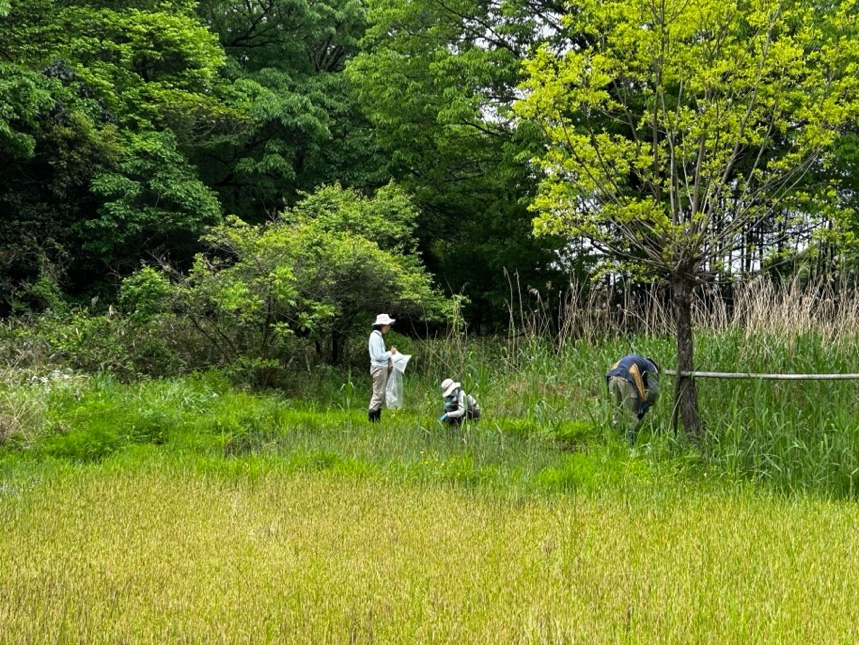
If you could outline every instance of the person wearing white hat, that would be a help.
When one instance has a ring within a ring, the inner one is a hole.
[[[379,314],[373,324],[373,329],[369,337],[368,345],[370,360],[370,372],[373,384],[372,394],[368,410],[368,421],[377,423],[381,418],[382,405],[385,401],[385,394],[388,377],[391,369],[390,359],[397,351],[396,347],[391,347],[389,351],[385,348],[383,337],[395,320],[386,314]]]
[[[463,419],[472,420],[477,420],[480,416],[480,408],[473,396],[467,394],[463,391],[460,383],[448,378],[441,383],[442,394],[444,398],[444,412],[439,419],[440,422],[450,425],[459,425]]]

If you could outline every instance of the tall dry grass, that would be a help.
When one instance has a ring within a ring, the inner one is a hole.
[[[798,276],[790,280],[777,280],[769,276],[759,276],[747,281],[736,281],[728,285],[704,285],[696,291],[692,308],[694,329],[698,334],[719,334],[741,330],[747,337],[761,334],[785,338],[814,333],[826,343],[855,338],[859,332],[859,286],[843,281],[825,280],[810,282]],[[550,299],[534,287],[522,287],[513,277],[511,281],[511,297],[508,305],[510,338],[553,338],[560,346],[580,339],[590,343],[600,343],[619,335],[670,337],[674,335],[675,325],[668,285],[661,281],[644,287],[621,283],[600,282],[589,285],[570,283],[561,293]]]

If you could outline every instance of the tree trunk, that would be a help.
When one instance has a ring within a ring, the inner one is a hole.
[[[678,415],[685,432],[690,439],[696,442],[702,438],[702,428],[698,411],[697,392],[694,378],[681,375],[685,372],[690,372],[694,370],[693,353],[693,342],[691,309],[692,301],[692,282],[681,278],[673,282],[673,295],[676,329],[677,359],[677,376],[675,380],[673,426],[676,432]]]
[[[341,354],[341,335],[337,330],[332,331],[331,338],[331,361],[332,365],[338,365],[340,360]]]

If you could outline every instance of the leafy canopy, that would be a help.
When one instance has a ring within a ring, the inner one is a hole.
[[[207,225],[218,220],[221,208],[214,194],[200,180],[187,155],[200,140],[242,121],[242,115],[219,99],[224,53],[216,39],[196,17],[192,1],[163,2],[154,0],[14,0],[0,25],[0,145],[10,158],[0,179],[0,242],[3,273],[0,313],[35,280],[48,276],[68,292],[84,295],[87,300],[110,282],[112,273],[122,274],[139,265],[140,258],[156,254],[187,265],[193,253],[189,250]]]
[[[559,52],[544,47],[527,62],[528,79],[517,107],[520,116],[540,122],[551,143],[535,161],[543,174],[534,225],[538,234],[555,233],[586,238],[614,260],[628,261],[683,280],[730,254],[748,228],[779,217],[790,232],[790,217],[815,217],[833,197],[828,187],[803,184],[802,179],[813,164],[824,164],[843,124],[855,118],[859,107],[856,72],[859,47],[854,0],[828,3],[826,9],[804,0],[631,0],[584,0],[578,11],[566,17],[573,31],[585,34],[585,44]]]
[[[533,44],[559,31],[552,19],[557,9],[551,1],[468,0],[440,3],[433,0],[371,0],[368,4],[368,29],[362,42],[363,52],[350,61],[345,70],[363,109],[374,126],[378,143],[388,154],[388,168],[395,180],[415,195],[422,209],[419,232],[428,264],[453,292],[465,291],[472,303],[467,314],[472,322],[507,325],[504,303],[510,298],[510,286],[504,272],[519,273],[525,283],[541,285],[560,276],[550,268],[555,258],[556,240],[531,236],[531,216],[526,206],[535,189],[534,176],[525,162],[541,144],[541,133],[527,124],[515,124],[510,111],[523,76],[521,60]]]
[[[338,180],[349,185],[381,185],[370,178],[378,164],[369,127],[358,110],[342,72],[346,61],[357,51],[357,41],[364,29],[364,3],[359,0],[250,0],[242,3],[231,0],[200,0],[197,13],[217,35],[228,59],[223,74],[230,84],[223,99],[248,116],[242,127],[208,141],[204,153],[197,160],[210,184],[216,186],[225,209],[249,221],[263,221],[300,200],[300,194]]]

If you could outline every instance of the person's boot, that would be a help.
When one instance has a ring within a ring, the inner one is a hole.
[[[372,423],[379,422],[381,417],[381,408],[376,410],[369,410],[368,415],[368,420]]]

